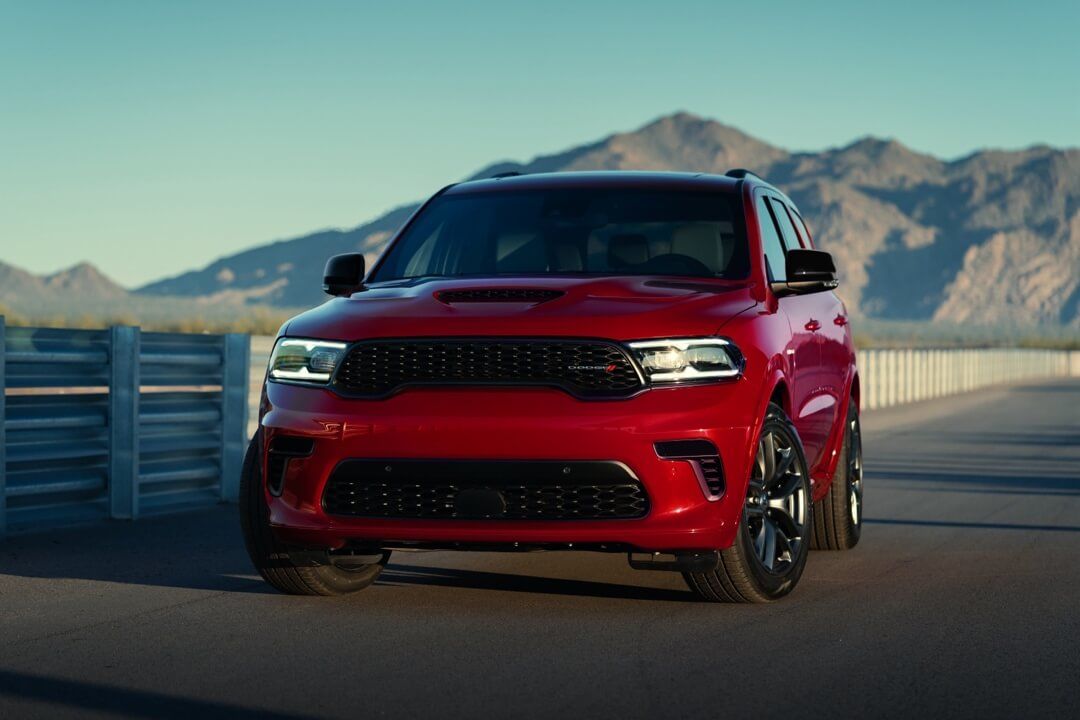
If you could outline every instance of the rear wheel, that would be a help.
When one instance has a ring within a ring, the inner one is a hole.
[[[364,562],[369,556],[332,555],[328,552],[291,549],[279,542],[270,527],[259,460],[260,435],[256,435],[249,445],[243,465],[239,497],[241,527],[249,556],[261,576],[274,588],[287,594],[329,596],[349,594],[368,587],[378,577],[390,556],[389,551],[381,552],[374,562]]]
[[[720,562],[715,570],[702,573],[683,573],[691,589],[704,599],[721,602],[756,603],[775,601],[792,591],[801,576],[808,552],[812,510],[807,462],[797,434],[781,408],[770,404],[760,436],[736,540],[731,547],[720,552]]]
[[[847,414],[842,452],[828,494],[814,505],[815,519],[812,548],[818,550],[844,550],[854,548],[860,539],[863,514],[863,474],[861,432],[857,405],[851,400]]]

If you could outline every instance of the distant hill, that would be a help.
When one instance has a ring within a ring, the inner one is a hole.
[[[750,167],[789,193],[804,212],[820,246],[835,254],[842,277],[842,292],[854,312],[868,317],[965,323],[1066,324],[1080,327],[1080,151],[1040,146],[1018,151],[982,151],[949,162],[912,151],[896,141],[866,137],[844,147],[809,153],[793,153],[756,139],[730,126],[679,112],[635,130],[525,163],[501,162],[482,169],[475,178],[510,170],[525,172],[606,169],[682,170],[721,173],[732,167]],[[408,205],[347,231],[325,231],[259,247],[218,260],[204,268],[147,285],[136,292],[145,295],[170,295],[304,307],[321,302],[320,279],[326,256],[359,249],[373,259],[416,205]]]
[[[142,296],[127,291],[89,263],[82,263],[57,273],[39,276],[0,261],[0,315],[5,315],[11,324],[31,324],[97,327],[112,323],[139,324],[145,327],[199,332],[204,330],[273,333],[286,317],[296,312],[298,308],[276,308],[237,300],[212,302],[200,297]]]
[[[0,262],[0,304],[13,308],[30,310],[36,305],[58,302],[95,302],[121,299],[128,296],[128,292],[90,264],[84,262],[51,275],[37,276],[16,267]]]

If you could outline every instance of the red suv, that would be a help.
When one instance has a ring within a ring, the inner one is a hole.
[[[282,592],[336,596],[366,587],[376,579],[394,547],[472,550],[588,550],[626,553],[633,568],[680,571],[696,594],[714,601],[763,602],[788,594],[800,579],[810,548],[849,549],[859,540],[862,494],[858,375],[848,321],[830,255],[816,249],[796,207],[782,192],[745,170],[721,176],[668,173],[567,173],[504,176],[445,187],[406,222],[367,276],[362,254],[339,255],[327,263],[324,289],[335,298],[289,321],[279,333],[262,395],[260,428],[246,456],[240,514],[249,552],[262,577]]]

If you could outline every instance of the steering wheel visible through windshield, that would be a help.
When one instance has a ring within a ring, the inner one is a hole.
[[[671,191],[614,188],[580,189],[565,188],[538,190],[509,190],[441,195],[429,203],[392,246],[373,274],[371,282],[435,276],[439,277],[564,274],[581,275],[661,275],[737,279],[748,276],[749,257],[740,203],[734,193]]]

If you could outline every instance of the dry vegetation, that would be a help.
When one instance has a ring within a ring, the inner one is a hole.
[[[147,331],[194,333],[245,333],[253,335],[275,335],[281,326],[293,313],[285,310],[276,311],[265,308],[251,308],[232,318],[208,318],[199,316],[167,319],[153,318],[141,318],[135,313],[103,316],[86,314],[80,316],[50,315],[31,317],[12,312],[0,304],[0,316],[4,316],[8,326],[23,326],[90,329],[121,325],[138,326]]]

